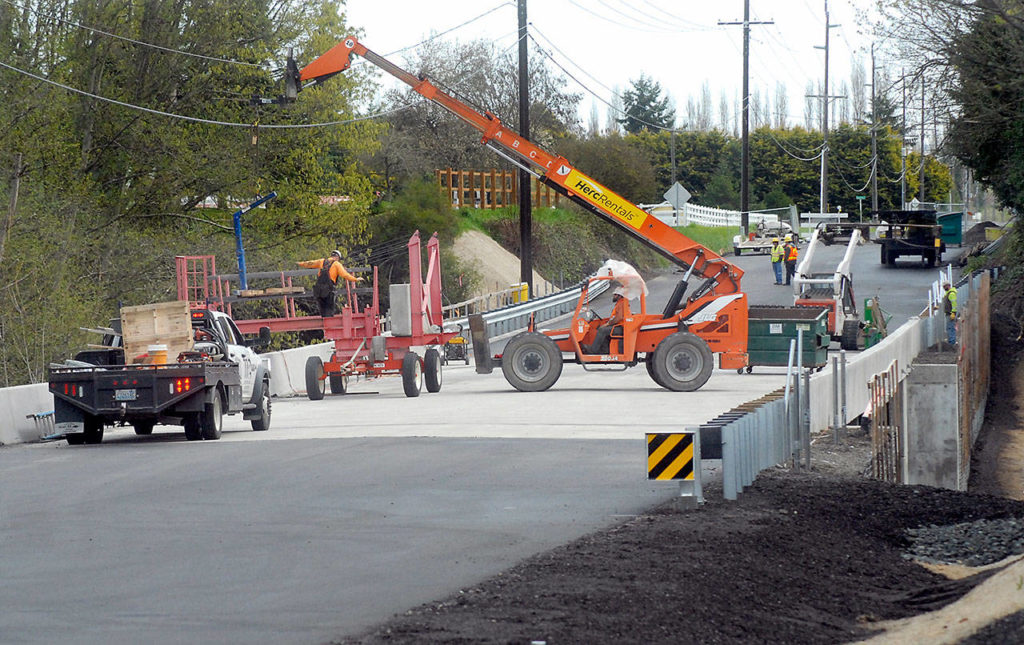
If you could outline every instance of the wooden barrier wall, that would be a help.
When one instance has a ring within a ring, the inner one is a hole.
[[[435,171],[438,185],[449,193],[453,208],[467,207],[495,209],[518,204],[518,171],[511,171],[492,169],[488,171],[456,170],[448,169]],[[532,204],[536,207],[558,207],[561,196],[548,186],[531,178],[531,184],[533,197]]]

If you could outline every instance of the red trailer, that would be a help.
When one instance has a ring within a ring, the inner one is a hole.
[[[408,242],[410,284],[391,286],[391,309],[387,331],[380,311],[377,267],[352,267],[352,273],[372,273],[372,288],[357,288],[345,282],[346,303],[338,315],[330,317],[296,315],[295,300],[299,296],[292,284],[293,277],[317,274],[315,269],[248,274],[249,278],[280,276],[281,293],[242,295],[231,286],[239,281],[237,276],[217,275],[213,256],[177,256],[176,261],[179,300],[189,300],[190,305],[230,311],[232,304],[260,299],[283,299],[285,316],[273,319],[235,320],[239,330],[245,333],[256,333],[260,327],[269,327],[272,332],[312,330],[323,330],[325,340],[334,342],[334,354],[326,363],[316,356],[308,357],[305,368],[307,394],[312,401],[322,399],[328,386],[333,394],[345,394],[349,376],[375,377],[401,373],[405,394],[410,397],[418,396],[424,384],[428,392],[439,392],[442,382],[442,361],[439,349],[462,330],[445,331],[443,326],[439,243],[435,234],[429,239],[426,277],[422,273],[421,240],[417,231]],[[414,350],[423,348],[423,357]]]

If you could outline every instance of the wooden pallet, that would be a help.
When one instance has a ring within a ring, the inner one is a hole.
[[[133,358],[146,354],[150,345],[158,344],[167,345],[168,362],[173,362],[180,352],[191,350],[193,346],[193,335],[189,305],[187,301],[170,302],[128,307],[122,307],[120,314],[126,361],[134,362]]]
[[[260,289],[252,289],[240,290],[236,292],[236,296],[244,298],[249,297],[253,297],[279,295],[301,295],[305,293],[305,288],[301,286],[294,286],[292,287],[275,287]]]

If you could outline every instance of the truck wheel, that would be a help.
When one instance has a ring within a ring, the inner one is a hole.
[[[202,431],[199,413],[189,413],[183,420],[185,438],[189,441],[196,441],[202,439]]]
[[[269,382],[263,380],[262,385],[262,390],[259,404],[261,412],[260,417],[252,420],[251,424],[253,431],[264,431],[269,430],[271,418],[271,404],[269,388]]]
[[[655,383],[661,387],[665,387],[664,383],[661,383],[654,370],[653,363],[653,352],[648,352],[645,359],[645,366],[648,374]]]
[[[706,342],[694,334],[687,332],[675,332],[661,341],[653,353],[653,369],[663,387],[673,391],[693,391],[698,389],[709,379],[713,369],[713,356]]]
[[[103,438],[104,428],[102,420],[97,417],[86,415],[84,421],[84,431],[83,435],[84,443],[89,444],[100,444]]]
[[[884,265],[888,264],[888,255],[885,247],[882,247],[880,254],[880,264]]]
[[[738,247],[734,247],[734,255],[736,256],[740,256],[741,254],[741,249]]]
[[[219,389],[215,389],[212,394],[212,401],[206,403],[200,418],[202,434],[203,439],[210,440],[217,440],[221,438],[223,417],[223,411],[222,400]]]
[[[435,393],[441,391],[442,381],[442,366],[440,356],[436,349],[432,348],[428,348],[425,353],[424,360],[424,377],[426,389],[430,393]]]
[[[324,372],[322,360],[316,356],[311,356],[307,358],[305,369],[305,378],[307,395],[310,400],[323,400],[325,392],[325,381],[323,377]]]
[[[840,338],[840,345],[841,349],[849,351],[856,351],[864,348],[864,337],[858,321],[854,320],[848,320],[844,322]]]
[[[134,422],[133,425],[134,430],[137,435],[151,435],[155,425],[155,420],[143,420]]]
[[[411,351],[406,353],[403,359],[401,370],[404,391],[407,397],[418,397],[421,391],[423,383],[423,371],[419,356],[414,352]]]
[[[331,393],[334,394],[345,394],[347,390],[348,377],[345,374],[336,373],[328,375],[328,381]]]
[[[65,435],[68,445],[82,445],[84,442],[84,433],[69,433]]]
[[[507,381],[518,390],[533,392],[547,390],[559,379],[563,364],[561,352],[555,342],[545,335],[535,332],[524,332],[512,338],[506,346],[502,360],[502,371]]]

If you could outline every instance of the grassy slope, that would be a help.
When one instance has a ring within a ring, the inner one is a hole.
[[[607,257],[617,257],[633,263],[641,270],[653,270],[667,266],[667,262],[625,234],[597,218],[575,210],[545,208],[533,210],[535,245],[535,263],[540,273],[557,276],[561,271],[568,279],[575,280],[583,277],[575,274],[590,272]],[[511,208],[493,210],[463,208],[459,214],[459,231],[477,230],[489,235],[510,251],[518,254],[518,222],[517,209]],[[731,252],[733,231],[725,228],[692,225],[676,228],[685,236],[717,252]]]

